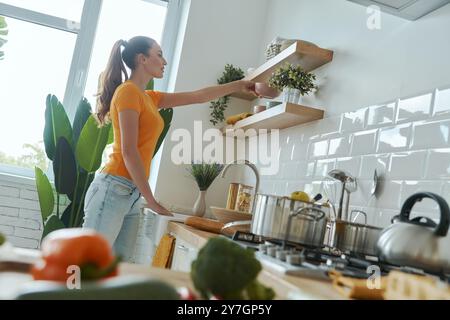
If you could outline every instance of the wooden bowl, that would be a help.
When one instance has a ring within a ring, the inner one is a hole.
[[[221,222],[225,224],[230,222],[248,220],[252,220],[252,216],[251,214],[224,208],[214,207],[212,206],[210,207],[214,216]]]

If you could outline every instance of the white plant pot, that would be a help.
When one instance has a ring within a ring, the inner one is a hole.
[[[195,203],[194,202],[193,212],[192,210],[193,215],[200,217],[202,217],[205,215],[206,207],[206,192],[208,191],[204,190],[206,191],[199,191],[198,197]]]
[[[282,98],[283,102],[293,103],[294,104],[298,104],[300,99],[300,90],[291,88],[284,88],[283,91],[283,96]]]

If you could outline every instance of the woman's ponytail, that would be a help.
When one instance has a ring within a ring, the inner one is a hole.
[[[121,46],[127,47],[127,42],[123,40],[118,40],[113,46],[106,69],[100,76],[98,97],[97,100],[96,117],[100,125],[103,125],[109,122],[109,115],[111,100],[116,89],[122,82],[122,71],[125,76],[125,81],[128,80],[128,75],[122,59]]]
[[[130,39],[128,42],[124,40],[118,40],[113,46],[106,70],[100,75],[99,82],[99,90],[97,96],[96,117],[100,125],[103,125],[109,122],[109,114],[111,102],[115,91],[122,83],[122,71],[125,76],[125,81],[128,80],[128,76],[125,65],[132,70],[135,70],[136,66],[136,57],[139,53],[148,56],[149,51],[156,42],[151,38],[141,36],[137,36]],[[121,49],[122,45],[124,49],[122,53]]]

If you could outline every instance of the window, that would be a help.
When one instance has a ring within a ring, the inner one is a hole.
[[[161,44],[161,40],[166,16],[167,7],[140,0],[129,0],[125,1],[104,1],[100,15],[94,44],[91,59],[85,90],[85,96],[90,102],[93,108],[95,105],[95,98],[94,96],[97,92],[98,78],[100,74],[105,68],[113,45],[117,40],[122,39],[127,40],[134,36],[140,35],[149,36]]]
[[[136,35],[147,35],[161,43],[164,34],[167,44],[166,57],[173,50],[180,8],[180,1],[176,0],[174,4],[158,0],[98,0],[94,1],[74,0],[67,1],[55,0],[0,0],[0,17],[3,16],[7,24],[8,34],[4,35],[0,22],[0,41],[7,40],[0,48],[0,173],[9,173],[25,176],[34,177],[34,165],[45,166],[47,159],[44,152],[43,139],[45,100],[48,93],[55,94],[63,104],[70,119],[74,116],[76,107],[83,94],[89,100],[94,108],[98,76],[105,68],[113,43],[119,39],[128,39]],[[166,16],[173,17],[166,22]]]
[[[8,33],[5,37],[7,41],[2,47],[4,56],[0,63],[0,163],[33,169],[36,164],[45,170],[47,165],[43,145],[44,116],[46,96],[50,93],[54,94],[62,100],[64,96],[76,39],[76,34],[66,32],[6,17]]]
[[[38,12],[57,17],[74,21],[80,21],[84,4],[84,0],[1,0],[2,3]]]

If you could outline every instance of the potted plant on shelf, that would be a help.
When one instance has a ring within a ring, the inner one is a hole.
[[[193,215],[201,217],[204,216],[206,208],[206,194],[207,190],[218,175],[219,175],[223,168],[223,165],[214,163],[210,164],[204,163],[195,164],[193,163],[187,169],[191,176],[195,179],[200,191],[196,201],[193,208]]]
[[[272,75],[269,80],[269,85],[283,92],[283,101],[298,104],[300,96],[303,96],[308,94],[318,87],[314,83],[316,77],[313,73],[307,72],[299,65],[296,66],[287,62],[285,65],[276,69]]]
[[[210,115],[211,117],[210,122],[215,125],[224,121],[225,119],[224,115],[224,111],[227,107],[227,103],[229,102],[230,96],[224,96],[215,101],[212,101],[210,107],[212,110]],[[244,78],[244,73],[242,69],[235,67],[231,64],[226,64],[225,69],[221,77],[217,80],[218,84],[225,84],[233,81],[240,80]]]

